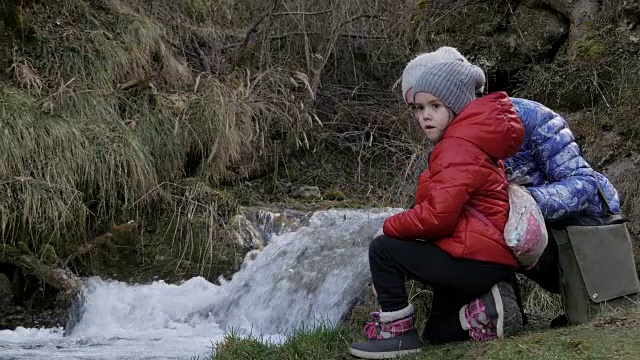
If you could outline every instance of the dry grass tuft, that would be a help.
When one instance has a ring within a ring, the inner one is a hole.
[[[43,82],[38,74],[38,71],[31,64],[28,60],[15,60],[13,64],[10,68],[19,84],[24,87],[30,92],[37,95],[41,93],[43,86]]]
[[[41,232],[47,228],[59,237],[66,231],[79,230],[81,235],[86,223],[79,214],[87,214],[89,209],[93,216],[104,219],[112,219],[120,207],[128,207],[157,183],[155,172],[145,148],[133,135],[124,128],[92,123],[82,119],[66,117],[51,117],[38,112],[33,106],[34,100],[18,91],[4,89],[0,98],[0,122],[5,130],[3,140],[0,144],[2,159],[0,163],[0,178],[16,193],[8,192],[14,200],[13,206],[5,208],[6,219],[21,218],[23,227]]]
[[[542,316],[548,319],[552,319],[563,313],[561,301],[559,295],[550,293],[539,286],[534,282],[523,277],[519,276],[520,280],[520,288],[522,299],[524,309],[526,313],[535,315]]]

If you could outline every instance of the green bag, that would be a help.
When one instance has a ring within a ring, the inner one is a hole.
[[[624,220],[620,215],[614,215],[604,219],[581,218],[573,219],[571,224],[551,229],[558,247],[561,296],[565,313],[570,324],[580,324],[588,321],[605,308],[614,308],[623,307],[637,302],[640,289],[632,248],[631,238]]]

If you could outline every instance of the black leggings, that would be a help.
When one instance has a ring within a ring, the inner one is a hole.
[[[427,242],[402,240],[380,235],[371,242],[369,250],[370,268],[379,303],[383,312],[397,311],[409,305],[405,284],[407,278],[413,279],[433,287],[433,297],[430,316],[423,332],[423,337],[426,341],[436,344],[470,339],[468,332],[462,329],[459,322],[459,311],[462,306],[490,291],[491,287],[498,282],[503,281],[514,283],[514,270],[505,265],[454,258],[434,244]]]

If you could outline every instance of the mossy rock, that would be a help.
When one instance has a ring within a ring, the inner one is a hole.
[[[576,41],[574,46],[575,50],[575,60],[589,63],[601,60],[607,56],[609,52],[608,45],[603,41],[598,38],[597,34],[593,33],[589,33],[588,35],[581,39]]]

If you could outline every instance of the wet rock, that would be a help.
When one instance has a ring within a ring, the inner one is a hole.
[[[246,253],[243,259],[243,264],[242,262],[241,269],[247,268],[246,267],[257,258],[261,251],[262,250],[256,249],[255,249]]]
[[[65,311],[64,305],[55,306],[53,305],[47,308],[28,308],[12,305],[4,309],[4,313],[0,310],[0,330],[13,330],[20,326],[27,328],[50,328],[60,326],[63,322]]]
[[[294,231],[304,225],[312,213],[308,213],[292,210],[280,210],[261,208],[254,208],[248,207],[239,209],[239,214],[232,218],[229,226],[234,237],[237,243],[246,248],[251,249],[261,249],[266,246],[271,236],[281,234],[286,231]]]
[[[567,19],[551,9],[534,6],[528,6],[523,4],[514,11],[503,31],[493,34],[491,41],[479,42],[479,46],[485,48],[479,49],[477,58],[472,57],[474,62],[482,66],[488,74],[501,74],[517,71],[529,65],[532,61],[541,62],[552,62],[558,50],[569,34],[569,24]]]
[[[229,226],[232,231],[232,235],[234,238],[235,242],[243,247],[251,249],[262,248],[264,245],[264,234],[258,229],[256,225],[240,214],[233,217],[230,222]]]

